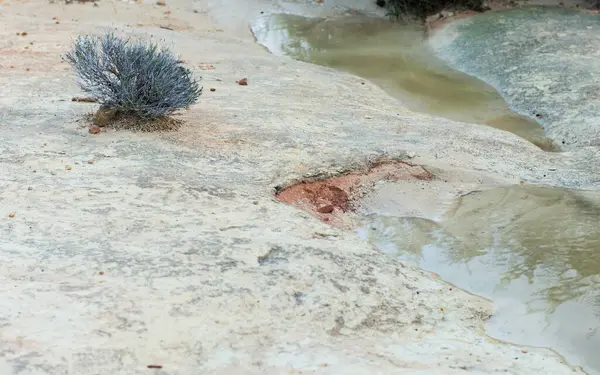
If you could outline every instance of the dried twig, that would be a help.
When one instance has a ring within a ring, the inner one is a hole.
[[[79,102],[92,103],[96,103],[98,100],[96,98],[88,97],[73,97],[72,100],[74,102]]]

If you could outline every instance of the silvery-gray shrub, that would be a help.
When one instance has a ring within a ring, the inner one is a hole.
[[[117,37],[112,32],[101,36],[79,36],[75,41],[71,51],[63,57],[73,68],[77,75],[82,90],[94,97],[102,106],[116,109],[119,113],[136,116],[145,119],[152,119],[168,115],[181,108],[187,108],[198,100],[202,90],[190,70],[180,65],[180,59],[166,49],[160,48],[157,44],[137,42]]]

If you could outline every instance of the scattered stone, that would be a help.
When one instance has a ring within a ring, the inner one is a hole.
[[[212,92],[215,92],[217,90],[214,88],[210,88],[211,93]]]
[[[334,210],[334,206],[332,205],[327,205],[320,207],[316,210],[320,213],[332,213]]]
[[[88,130],[90,134],[96,134],[100,133],[102,128],[100,126],[96,125],[91,125]],[[89,161],[88,162],[89,164]]]
[[[10,213],[9,216],[9,218],[14,218],[15,216],[15,214],[14,213]]]
[[[162,6],[166,6],[166,2],[164,0],[160,0],[156,2],[156,5]]]
[[[67,170],[72,170],[72,167],[70,165],[66,165],[65,168]]]
[[[239,84],[237,85],[246,86],[248,85],[248,81],[247,78],[244,78],[235,82]]]
[[[171,14],[171,11],[170,10],[166,10],[165,12],[164,10],[164,14],[169,15],[167,14]]]
[[[95,159],[90,159],[86,162],[89,164],[94,164],[95,163]]]

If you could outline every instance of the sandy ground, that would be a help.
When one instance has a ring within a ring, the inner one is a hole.
[[[94,5],[3,0],[0,10],[0,221],[0,374],[309,374],[578,374],[550,350],[505,345],[482,335],[482,322],[490,316],[490,302],[451,287],[411,265],[392,260],[351,233],[334,228],[274,198],[275,187],[287,186],[311,174],[336,175],[339,171],[362,167],[382,154],[424,165],[437,176],[468,176],[476,181],[515,182],[522,180],[591,188],[599,185],[600,156],[588,149],[562,154],[547,154],[510,133],[411,113],[377,87],[357,77],[271,55],[255,43],[246,25],[254,15],[273,9],[301,9],[301,2],[281,6],[264,1],[167,1],[167,6],[104,0]],[[128,34],[164,39],[203,78],[206,91],[199,103],[179,117],[186,123],[178,133],[148,134],[108,131],[92,136],[81,117],[97,108],[92,104],[70,102],[72,97],[82,96],[61,56],[77,34],[101,32],[109,27]],[[234,81],[247,76],[249,86],[237,86]]]

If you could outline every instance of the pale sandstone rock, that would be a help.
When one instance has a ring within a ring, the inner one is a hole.
[[[589,153],[547,154],[511,134],[484,127],[456,123],[409,112],[375,86],[353,76],[283,58],[273,57],[253,42],[246,25],[255,12],[277,8],[269,2],[201,1],[193,6],[182,0],[170,0],[169,31],[158,27],[165,24],[162,7],[105,0],[98,4],[61,6],[42,1],[11,3],[0,15],[4,27],[0,65],[19,67],[1,74],[0,117],[0,209],[6,220],[0,228],[0,373],[5,374],[203,374],[283,374],[312,372],[326,374],[577,374],[552,351],[501,344],[482,335],[482,321],[490,315],[490,302],[454,289],[413,266],[392,260],[349,233],[332,228],[272,198],[273,187],[303,177],[295,166],[332,173],[385,153],[398,156],[416,152],[413,162],[448,171],[468,171],[500,181],[544,180],[542,168],[552,165],[557,171],[547,179],[557,184],[596,186],[599,156]],[[91,136],[79,117],[97,108],[92,104],[71,103],[70,98],[80,94],[69,68],[59,61],[75,34],[100,32],[110,26],[138,35],[165,38],[192,68],[211,63],[215,70],[196,70],[220,95],[204,95],[198,104],[180,117],[187,122],[178,133],[147,134],[111,131]],[[14,40],[13,29],[28,30],[36,45],[25,54]],[[233,82],[246,75],[253,84],[242,88]],[[226,5],[231,20],[221,23]],[[46,21],[60,15],[60,26]],[[146,365],[163,365],[162,370],[149,370]],[[145,27],[130,28],[141,19]],[[66,163],[78,166],[65,172]]]

